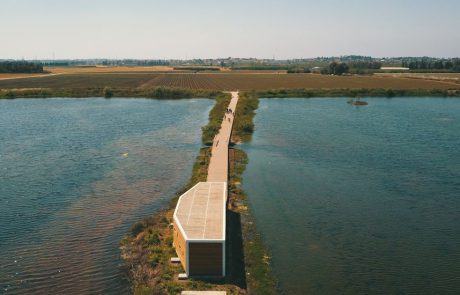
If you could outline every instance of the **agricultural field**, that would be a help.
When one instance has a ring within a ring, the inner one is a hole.
[[[114,88],[146,89],[161,86],[211,90],[264,90],[285,88],[334,89],[356,89],[360,88],[375,89],[460,89],[460,84],[452,82],[426,79],[410,79],[405,77],[383,76],[333,76],[310,74],[256,73],[215,73],[137,72],[122,72],[118,73],[90,73],[60,74],[46,77],[5,80],[0,80],[0,89],[22,88],[87,88],[108,86]]]
[[[85,65],[81,67],[45,67],[44,70],[51,73],[64,74],[94,73],[117,73],[140,72],[169,72],[174,70],[173,67],[165,66],[90,66],[86,67]]]
[[[32,77],[37,76],[42,76],[47,74],[39,73],[0,73],[0,80],[4,80],[15,79]]]
[[[380,74],[375,74],[382,77],[394,77],[401,78],[416,79],[420,79],[438,81],[446,82],[451,83],[456,83],[460,84],[460,73],[378,73]]]

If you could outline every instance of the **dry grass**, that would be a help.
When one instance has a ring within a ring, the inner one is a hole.
[[[217,73],[137,72],[128,72],[106,73],[89,73],[63,74],[38,78],[30,78],[7,80],[0,81],[0,88],[84,88],[109,86],[115,89],[119,88],[144,89],[161,86],[211,90],[240,90],[244,91],[255,90],[259,91],[284,88],[289,89],[393,89],[397,90],[404,89],[408,90],[417,89],[460,89],[460,84],[452,82],[424,79],[415,79],[404,77],[382,76],[330,76],[310,74],[284,74],[266,73],[262,74],[225,72]]]
[[[460,73],[380,73],[375,75],[382,77],[404,78],[409,79],[420,79],[425,80],[438,81],[452,84],[452,83],[456,84],[460,84]]]
[[[48,74],[38,73],[0,73],[0,80],[6,80],[13,79],[24,78],[40,76],[46,75]]]

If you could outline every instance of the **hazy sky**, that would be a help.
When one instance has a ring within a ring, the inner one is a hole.
[[[264,1],[174,0],[165,1],[147,0],[0,0],[0,58],[52,58],[54,53],[55,58],[204,58],[229,57],[292,58],[354,54],[378,56],[438,56],[447,57],[460,56],[460,0],[303,0]]]

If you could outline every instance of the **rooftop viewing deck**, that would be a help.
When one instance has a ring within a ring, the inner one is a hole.
[[[225,182],[200,182],[181,196],[174,213],[174,217],[184,236],[188,240],[225,240],[225,209],[227,191]]]

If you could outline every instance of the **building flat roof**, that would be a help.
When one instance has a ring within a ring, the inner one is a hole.
[[[225,240],[225,227],[226,205],[227,189],[226,182],[200,182],[180,197],[174,213],[174,218],[183,235],[186,240]]]

